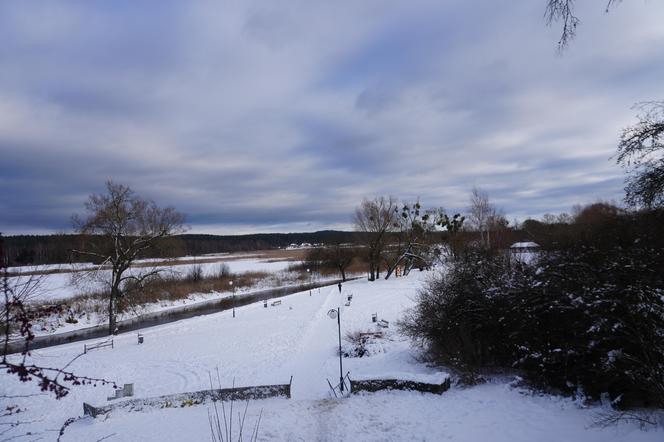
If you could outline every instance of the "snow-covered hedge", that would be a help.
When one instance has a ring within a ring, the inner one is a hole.
[[[664,224],[661,211],[644,214],[625,214],[586,225],[575,225],[553,242],[554,246],[541,252],[538,261],[530,266],[484,250],[470,250],[445,273],[438,276],[420,293],[418,304],[402,324],[404,331],[423,342],[434,356],[444,362],[467,368],[490,367],[513,367],[522,370],[531,381],[547,387],[597,398],[606,392],[617,406],[664,406]]]

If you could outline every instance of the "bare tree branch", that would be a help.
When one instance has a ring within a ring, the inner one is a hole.
[[[548,0],[544,15],[546,23],[550,26],[555,23],[562,23],[562,29],[560,38],[558,42],[558,48],[559,52],[564,51],[575,36],[577,28],[580,23],[580,19],[575,14],[575,0]],[[605,8],[606,14],[616,4],[623,0],[607,0]]]
[[[626,200],[631,206],[656,207],[664,205],[664,101],[638,103],[635,107],[641,111],[637,123],[624,129],[621,137],[616,156],[617,163],[624,167],[630,174],[626,182]]]

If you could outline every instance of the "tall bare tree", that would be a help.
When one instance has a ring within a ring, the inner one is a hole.
[[[479,232],[481,241],[484,246],[489,247],[491,242],[490,233],[490,225],[492,220],[496,215],[496,209],[490,202],[489,197],[487,192],[477,187],[472,187],[469,210],[469,219],[471,226]]]
[[[91,257],[110,267],[109,296],[108,314],[109,318],[109,334],[115,333],[118,300],[125,295],[123,289],[129,281],[135,287],[140,287],[142,282],[156,274],[158,270],[141,273],[127,272],[133,262],[149,249],[153,248],[158,240],[184,231],[184,216],[171,207],[160,208],[152,201],[137,197],[129,187],[109,181],[106,184],[106,193],[91,195],[85,205],[86,214],[82,217],[75,215],[73,221],[75,230],[84,236],[84,245],[79,249],[72,250],[76,254]]]
[[[353,247],[337,243],[325,248],[325,256],[328,262],[334,266],[339,271],[343,281],[346,281],[346,271],[357,254],[357,250]]]
[[[354,224],[356,230],[363,233],[363,240],[366,247],[369,266],[369,280],[373,281],[380,276],[380,264],[382,257],[382,253],[385,246],[388,234],[395,229],[395,222],[397,207],[397,201],[392,197],[387,198],[382,196],[377,197],[372,200],[364,199],[359,208],[356,209],[354,217]]]
[[[316,268],[328,268],[338,270],[342,279],[346,282],[346,272],[355,257],[359,255],[359,251],[352,245],[339,243],[335,243],[321,248],[313,248],[306,254],[305,261],[307,267]]]

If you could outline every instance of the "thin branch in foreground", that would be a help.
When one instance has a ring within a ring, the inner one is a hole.
[[[622,423],[637,423],[641,429],[645,429],[649,427],[657,427],[659,423],[664,423],[664,415],[658,416],[655,412],[647,411],[627,411],[609,410],[611,411],[601,412],[596,414],[594,421],[591,427],[604,428],[611,426],[615,426]]]

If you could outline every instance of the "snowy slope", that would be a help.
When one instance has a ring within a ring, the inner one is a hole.
[[[418,362],[417,353],[394,329],[394,323],[408,306],[426,274],[417,272],[409,277],[371,283],[361,280],[345,284],[341,295],[335,287],[296,294],[283,298],[281,306],[263,308],[262,303],[239,308],[235,319],[228,311],[143,330],[145,344],[138,346],[134,332],[115,337],[115,348],[94,351],[77,360],[71,368],[77,372],[135,384],[135,397],[147,397],[209,388],[208,372],[219,366],[222,386],[285,383],[293,376],[293,398],[255,401],[250,404],[247,420],[252,426],[262,408],[260,440],[395,440],[589,441],[662,441],[662,431],[643,432],[631,424],[601,429],[588,428],[597,409],[582,409],[570,400],[547,396],[527,395],[502,381],[466,389],[453,388],[441,396],[408,392],[379,393],[331,400],[326,379],[338,379],[337,322],[327,316],[328,310],[342,305],[342,332],[376,330],[370,316],[374,313],[391,323],[388,333],[381,343],[382,351],[370,357],[344,359],[344,370],[358,376],[403,373],[413,376],[432,376],[441,371]],[[139,412],[113,411],[106,417],[81,419],[68,427],[62,441],[94,441],[110,435],[109,441],[187,441],[209,440],[208,404],[174,409],[155,409]],[[61,402],[45,397],[11,399],[27,409],[22,419],[38,419],[30,428],[36,433],[58,428],[69,417],[82,415],[82,402],[104,405],[111,387],[86,387],[76,389]],[[53,366],[61,366],[83,349],[81,343],[34,351],[37,361]],[[0,373],[0,384],[4,394],[34,393],[34,389]],[[349,307],[343,305],[348,293],[354,294]]]

